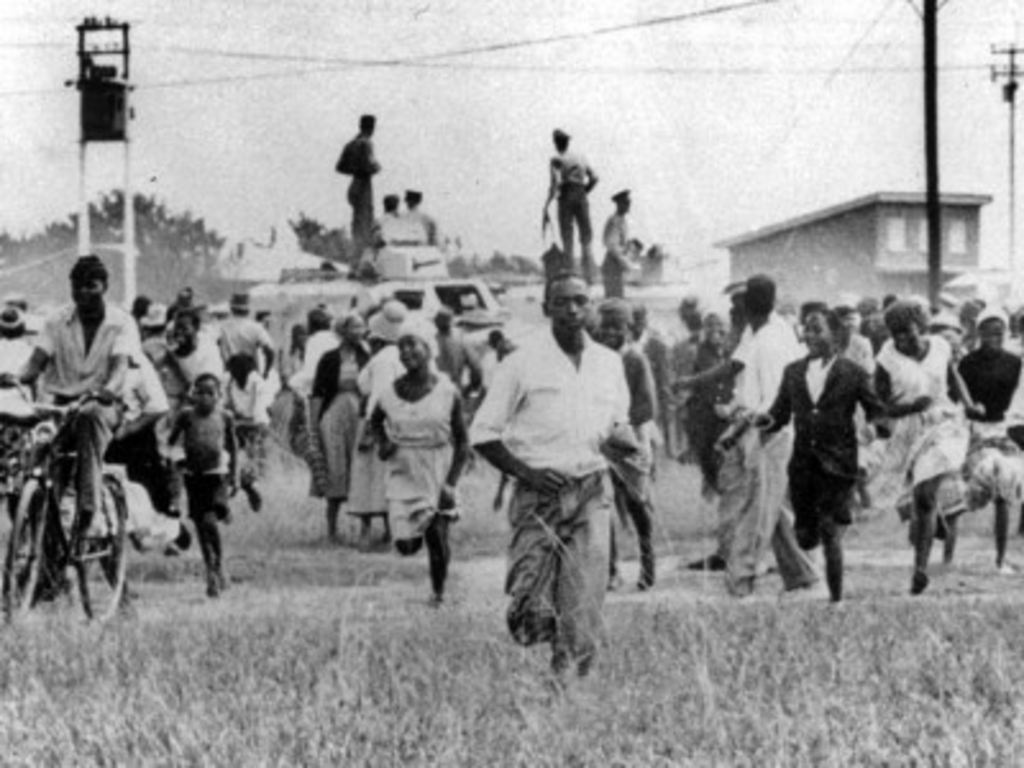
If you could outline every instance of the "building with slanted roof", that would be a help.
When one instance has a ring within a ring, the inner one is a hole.
[[[928,277],[927,262],[928,236],[925,194],[878,192],[740,235],[714,244],[730,251],[730,280],[742,280],[761,272],[775,277],[783,294],[798,301],[816,299],[833,300],[841,294],[880,297],[886,294],[927,294]],[[991,196],[970,194],[942,194],[941,202],[943,281],[979,267],[980,208],[992,200]]]

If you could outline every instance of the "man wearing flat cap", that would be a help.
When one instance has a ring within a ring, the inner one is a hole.
[[[0,377],[7,380],[14,378],[23,385],[33,385],[39,379],[43,396],[59,404],[73,403],[87,396],[92,397],[78,410],[71,433],[77,455],[75,484],[77,508],[82,520],[88,521],[100,510],[103,457],[112,438],[122,421],[121,399],[130,359],[142,356],[137,326],[129,314],[105,301],[108,284],[108,272],[102,261],[95,255],[86,255],[77,261],[70,273],[72,304],[59,310],[47,319],[28,362],[18,375]]]
[[[351,236],[355,246],[357,260],[369,248],[373,246],[373,232],[374,222],[372,177],[381,171],[381,167],[376,158],[372,138],[375,129],[376,119],[373,115],[364,115],[360,118],[358,135],[346,144],[336,165],[336,172],[353,177],[348,192],[348,201],[352,208]]]
[[[607,221],[604,229],[603,240],[606,250],[606,255],[602,265],[602,276],[606,298],[624,298],[624,276],[630,267],[629,257],[630,241],[628,221],[628,215],[631,208],[631,199],[629,190],[623,190],[614,195],[612,199],[616,207],[616,211]]]
[[[430,246],[438,246],[439,242],[438,228],[435,220],[419,208],[423,198],[422,192],[414,190],[406,190],[405,199],[407,210],[404,218],[411,223],[422,228],[426,244]]]
[[[569,151],[570,136],[561,130],[554,130],[553,140],[557,153],[550,161],[550,181],[548,197],[544,207],[543,222],[545,226],[550,222],[549,209],[552,200],[557,199],[558,224],[566,261],[574,267],[574,229],[579,228],[582,274],[588,285],[593,284],[595,276],[595,268],[591,245],[593,233],[589,209],[588,195],[598,183],[598,177],[592,168],[581,154]]]

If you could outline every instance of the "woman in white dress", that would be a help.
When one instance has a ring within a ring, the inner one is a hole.
[[[967,456],[969,432],[962,408],[953,398],[963,399],[950,345],[943,337],[927,335],[928,319],[926,310],[919,302],[898,300],[885,312],[885,322],[893,338],[884,344],[877,358],[876,387],[891,420],[891,432],[872,495],[880,506],[894,508],[910,522],[915,555],[911,594],[921,594],[929,584],[927,567],[939,517],[950,520],[965,511],[963,469]]]
[[[442,604],[450,557],[449,524],[457,518],[455,488],[469,455],[468,438],[459,393],[450,380],[432,370],[430,345],[425,337],[417,333],[403,333],[398,344],[400,359],[407,372],[382,391],[371,419],[371,427],[378,440],[378,456],[388,462],[386,494],[396,548],[402,555],[413,555],[426,545],[429,558],[433,605]]]

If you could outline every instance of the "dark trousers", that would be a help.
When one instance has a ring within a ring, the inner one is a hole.
[[[815,457],[795,465],[791,463],[789,474],[791,501],[795,516],[795,533],[799,546],[806,551],[821,545],[824,552],[826,568],[826,577],[832,601],[838,601],[842,599],[843,559],[841,540],[846,528],[851,522],[850,506],[856,478],[843,477],[827,472]]]
[[[158,449],[155,430],[152,426],[125,438],[116,438],[109,445],[105,457],[106,463],[124,465],[128,479],[143,486],[149,495],[155,510],[166,515],[177,497],[177,485],[171,463],[161,456]]]
[[[624,485],[616,476],[612,474],[615,500],[619,520],[630,520],[636,533],[640,555],[641,568],[639,585],[644,588],[652,586],[655,582],[655,556],[653,544],[653,508],[649,500],[641,500],[627,490]],[[614,521],[611,522],[609,574],[612,578],[617,575],[617,548]]]
[[[588,285],[593,284],[595,276],[595,266],[591,244],[593,236],[587,193],[584,186],[575,183],[562,186],[558,200],[558,220],[563,249],[567,261],[574,266],[574,239],[575,229],[578,225],[581,250],[581,264],[582,274]]]
[[[395,542],[396,549],[402,556],[410,556],[415,554],[422,548],[425,542],[428,555],[431,583],[434,595],[438,597],[443,596],[451,557],[450,539],[449,534],[450,518],[436,514],[426,529],[423,536],[411,539],[402,539]]]
[[[186,475],[184,480],[190,516],[195,526],[200,548],[208,574],[222,575],[222,544],[217,522],[229,518],[227,478],[223,475],[215,474]]]

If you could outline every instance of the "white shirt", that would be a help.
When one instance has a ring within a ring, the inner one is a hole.
[[[755,334],[748,325],[744,331],[739,344],[731,358],[744,366],[736,381],[736,398],[739,405],[759,413],[767,412],[773,404],[780,388],[786,366],[803,356],[804,352],[791,326],[773,311],[764,325]]]
[[[156,370],[148,357],[143,354],[134,359],[138,367],[130,367],[127,372],[124,391],[125,413],[125,421],[130,423],[144,416],[162,414],[170,411],[169,402]]]
[[[837,356],[833,355],[826,363],[820,358],[816,358],[809,360],[806,374],[806,381],[812,403],[816,404],[820,398],[824,389],[827,377]]]
[[[200,375],[208,373],[214,374],[220,381],[224,381],[226,374],[222,357],[215,339],[201,333],[196,338],[196,347],[189,355],[182,357],[171,353],[174,357],[179,369],[186,380],[189,389]]]
[[[405,369],[401,362],[397,344],[391,344],[384,347],[374,354],[360,372],[357,381],[361,394],[367,398],[367,415],[372,414],[381,393],[397,379],[405,373]]]
[[[501,440],[513,455],[534,469],[550,469],[578,477],[604,469],[607,464],[598,447],[616,424],[627,424],[630,398],[621,357],[614,352],[586,338],[578,370],[549,330],[507,357],[499,366],[491,386],[471,425],[470,440],[475,445]]]

